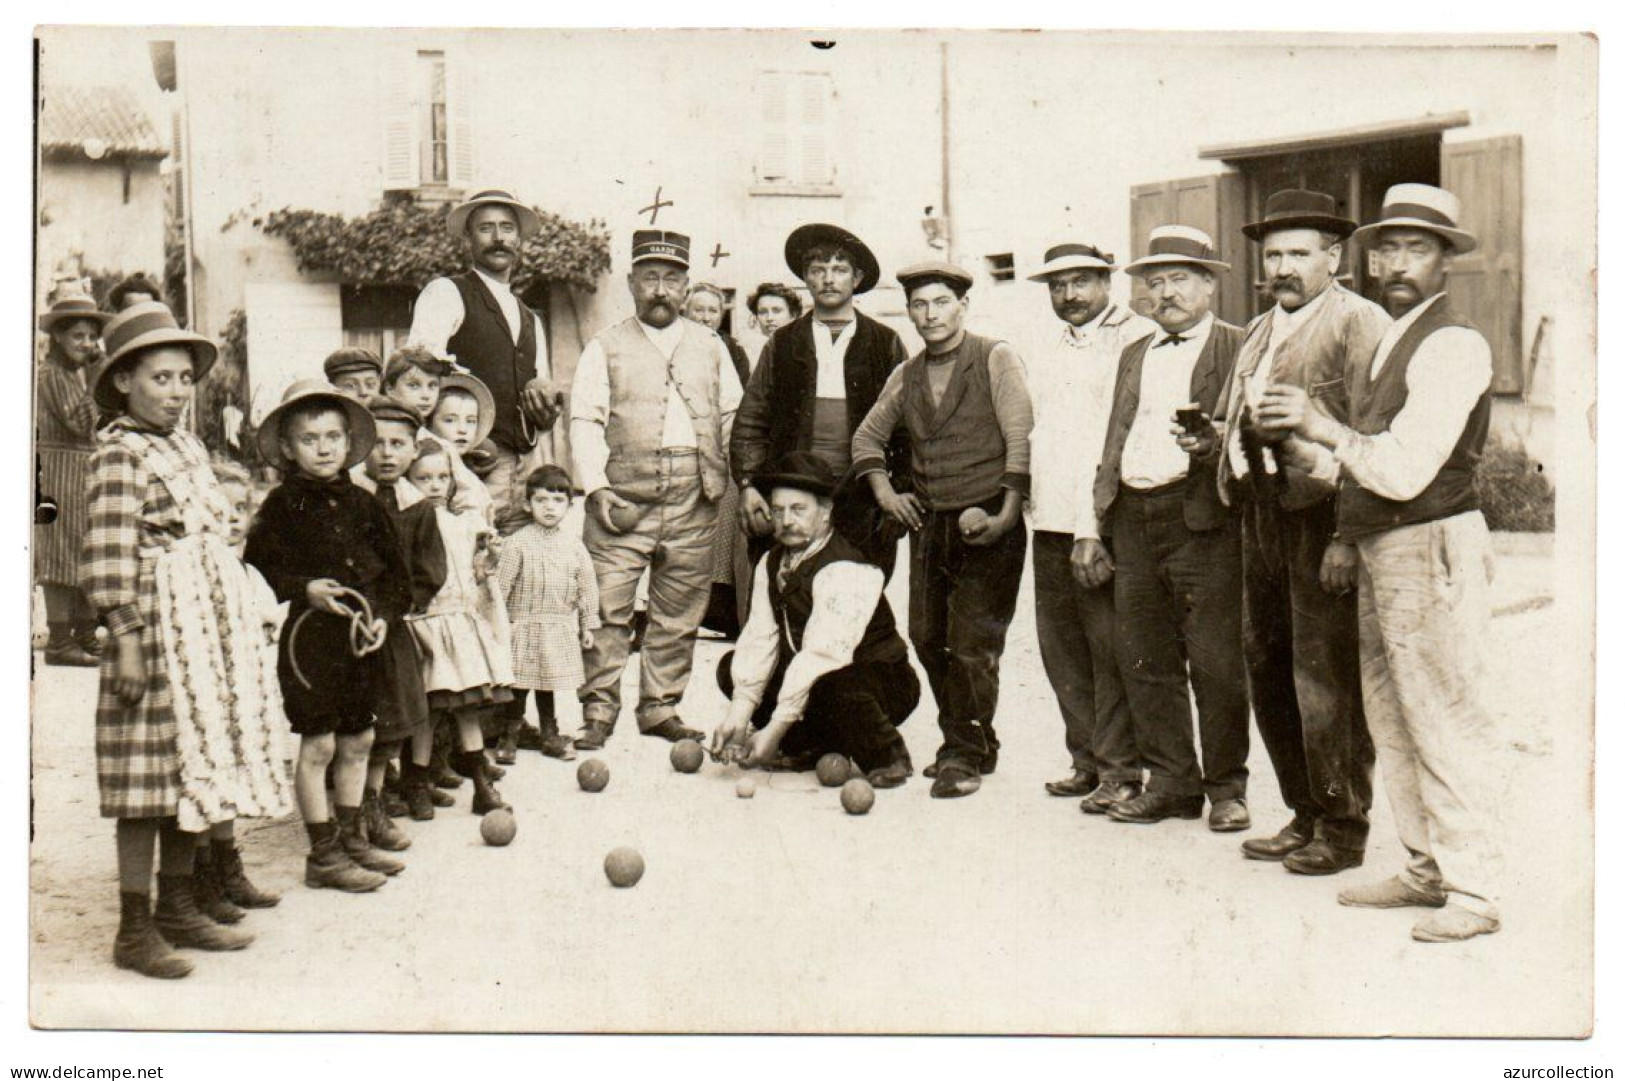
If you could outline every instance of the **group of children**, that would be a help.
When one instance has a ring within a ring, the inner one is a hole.
[[[272,907],[280,899],[247,881],[232,832],[234,818],[282,816],[296,803],[309,836],[305,885],[354,892],[373,891],[406,866],[396,855],[412,843],[393,817],[429,820],[466,778],[478,815],[506,805],[493,784],[504,772],[486,756],[487,740],[496,740],[498,763],[514,761],[529,693],[537,699],[536,747],[555,758],[574,758],[570,740],[558,733],[553,694],[576,690],[599,617],[596,578],[581,540],[560,530],[573,496],[568,473],[546,464],[527,476],[523,508],[497,508],[477,473],[493,419],[492,396],[481,382],[421,348],[398,349],[385,365],[367,350],[340,349],[323,366],[329,381],[297,381],[256,432],[258,453],[282,478],[255,510],[249,473],[234,464],[211,462],[201,443],[179,426],[192,385],[214,361],[215,345],[177,326],[165,306],[151,303],[122,314],[106,327],[107,358],[91,378],[96,401],[108,417],[91,461],[90,526],[81,567],[88,593],[107,622],[114,644],[103,660],[96,743],[103,816],[116,818],[122,902],[114,963],[150,976],[176,979],[192,969],[170,946],[234,951],[253,941],[237,924],[248,907]],[[156,912],[151,886],[154,840],[160,849]],[[296,753],[284,751],[288,729],[300,737]]]

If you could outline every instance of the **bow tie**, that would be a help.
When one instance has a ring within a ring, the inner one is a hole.
[[[1152,348],[1157,348],[1171,344],[1179,344],[1191,340],[1191,335],[1171,334],[1170,334],[1170,335],[1154,344]]]

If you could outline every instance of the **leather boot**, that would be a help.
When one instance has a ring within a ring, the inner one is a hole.
[[[472,781],[474,790],[471,809],[474,814],[483,815],[492,810],[508,807],[492,783],[488,772],[491,768],[482,751],[460,752],[452,761],[458,772]]]
[[[49,628],[49,637],[44,652],[45,664],[53,666],[90,667],[99,667],[99,658],[89,653],[80,646],[76,640],[71,625],[51,624]]]
[[[93,622],[81,626],[75,635],[76,644],[88,654],[100,660],[105,648],[104,640],[99,636],[97,625]]]
[[[233,903],[225,896],[220,880],[213,863],[209,846],[201,843],[195,852],[193,874],[195,899],[201,911],[216,923],[229,925],[241,922],[246,914],[244,910]]]
[[[305,885],[312,888],[329,888],[358,893],[375,890],[387,882],[387,876],[361,867],[352,861],[340,843],[336,827],[330,822],[306,827],[312,834],[312,847],[306,862]]]
[[[449,764],[450,756],[445,746],[437,741],[431,757],[430,769],[432,785],[438,788],[452,790],[459,788],[463,782],[459,771],[454,771]]]
[[[254,941],[254,935],[245,931],[216,924],[198,908],[194,892],[194,878],[190,875],[170,875],[161,873],[157,876],[159,893],[154,922],[159,933],[174,946],[212,951],[232,951],[244,949]]]
[[[387,875],[394,875],[405,869],[405,864],[385,855],[370,844],[364,831],[361,808],[336,806],[334,810],[342,849],[352,862],[367,870]]]
[[[247,878],[241,857],[234,840],[211,840],[212,861],[224,894],[234,905],[247,909],[276,907],[280,900],[280,895],[257,887]]]
[[[393,822],[385,812],[379,793],[367,793],[364,797],[362,810],[365,836],[373,847],[387,851],[403,851],[411,847],[411,840]]]
[[[150,897],[144,893],[120,892],[121,916],[113,951],[113,961],[118,968],[131,970],[152,978],[167,979],[183,978],[193,971],[192,963],[172,951],[153,923]]]
[[[430,796],[431,790],[427,768],[406,760],[402,767],[402,792],[407,802],[411,818],[416,821],[429,821],[435,817],[435,805]]]

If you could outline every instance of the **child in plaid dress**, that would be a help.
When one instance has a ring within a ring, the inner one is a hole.
[[[593,647],[593,632],[601,626],[597,582],[591,559],[579,536],[566,535],[560,528],[572,500],[572,480],[562,468],[549,464],[537,468],[525,480],[526,505],[531,521],[506,540],[501,555],[497,578],[509,614],[516,699],[505,710],[512,732],[523,718],[526,693],[535,691],[543,754],[568,761],[576,756],[570,740],[558,732],[554,693],[574,693],[583,681],[583,651]]]
[[[115,418],[100,434],[89,464],[88,526],[81,563],[81,581],[113,637],[102,659],[96,722],[96,757],[102,815],[117,819],[121,920],[114,950],[115,964],[157,978],[185,977],[192,967],[165,944],[220,951],[245,948],[254,936],[218,924],[197,907],[194,872],[198,835],[208,831],[221,872],[242,875],[229,824],[237,815],[276,817],[290,808],[290,788],[283,767],[280,713],[264,655],[268,648],[250,580],[226,540],[230,509],[200,441],[177,426],[195,380],[213,364],[217,350],[206,338],[178,328],[168,308],[155,302],[132,306],[107,326],[108,356],[90,380],[94,401]],[[155,839],[160,849],[156,919],[149,903]]]

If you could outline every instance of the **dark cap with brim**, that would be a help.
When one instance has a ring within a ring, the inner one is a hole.
[[[840,485],[840,479],[825,460],[810,452],[794,451],[783,456],[772,464],[767,471],[751,478],[751,484],[765,497],[769,497],[774,489],[783,487],[805,491],[818,496],[829,497],[834,495]]]

